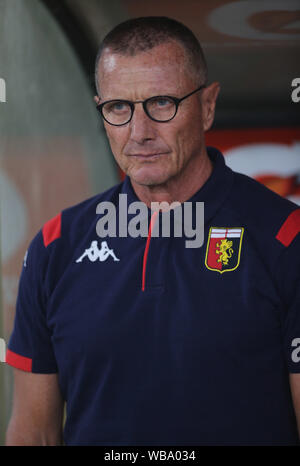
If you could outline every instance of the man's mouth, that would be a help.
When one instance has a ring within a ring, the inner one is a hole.
[[[151,153],[143,153],[129,154],[130,157],[133,157],[137,159],[144,160],[154,160],[160,157],[168,154],[170,152],[153,152]]]

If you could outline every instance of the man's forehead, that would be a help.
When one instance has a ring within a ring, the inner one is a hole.
[[[99,64],[99,73],[110,73],[115,71],[116,69],[126,67],[127,69],[139,67],[147,69],[151,67],[162,68],[167,65],[176,66],[187,60],[186,52],[180,44],[174,41],[168,41],[144,51],[139,51],[133,55],[121,54],[115,52],[109,48],[104,49]]]
[[[117,53],[109,49],[104,50],[99,63],[98,72],[98,88],[103,98],[108,100],[112,98],[126,98],[130,100],[138,100],[148,98],[149,96],[166,94],[173,95],[180,95],[187,89],[194,84],[195,78],[192,73],[190,64],[187,60],[186,52],[181,44],[174,43],[164,43],[145,51],[139,52],[134,55],[128,55]]]
[[[99,67],[100,71],[104,70],[108,72],[112,72],[116,67],[118,62],[118,55],[114,53],[108,51],[104,51],[100,61],[99,63]]]

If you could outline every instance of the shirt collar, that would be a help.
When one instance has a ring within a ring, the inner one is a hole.
[[[213,164],[213,170],[209,178],[199,190],[190,198],[185,202],[192,202],[194,207],[196,202],[204,202],[204,211],[205,223],[208,223],[213,217],[225,201],[230,191],[233,181],[234,174],[230,168],[226,166],[223,154],[218,149],[211,147],[207,147],[207,153]],[[127,175],[124,180],[121,192],[127,194],[127,200],[128,204],[134,202],[140,201],[133,188],[129,177]],[[149,214],[151,214],[151,209],[148,208]]]

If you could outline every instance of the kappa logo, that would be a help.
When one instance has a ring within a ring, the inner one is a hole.
[[[106,241],[102,241],[101,244],[101,249],[99,249],[97,240],[93,240],[91,244],[90,248],[86,249],[84,253],[76,260],[76,263],[81,263],[86,256],[91,262],[96,262],[97,260],[102,262],[108,259],[109,255],[110,256],[112,257],[114,261],[120,261],[120,259],[118,259],[114,253],[113,249],[110,249]]]
[[[241,250],[242,240],[244,228],[240,227],[234,228],[228,228],[226,227],[222,228],[210,227],[205,260],[205,264],[208,269],[221,273],[234,270],[239,266]]]

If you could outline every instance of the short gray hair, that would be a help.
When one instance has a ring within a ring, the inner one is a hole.
[[[207,83],[207,66],[204,54],[199,41],[190,29],[181,23],[168,17],[150,16],[148,17],[133,18],[119,24],[105,36],[100,46],[96,57],[95,70],[95,80],[97,92],[98,90],[98,68],[100,59],[104,50],[109,48],[114,53],[130,56],[134,56],[140,52],[146,51],[163,43],[173,40],[182,45],[185,51],[190,64],[198,81],[199,86]]]

